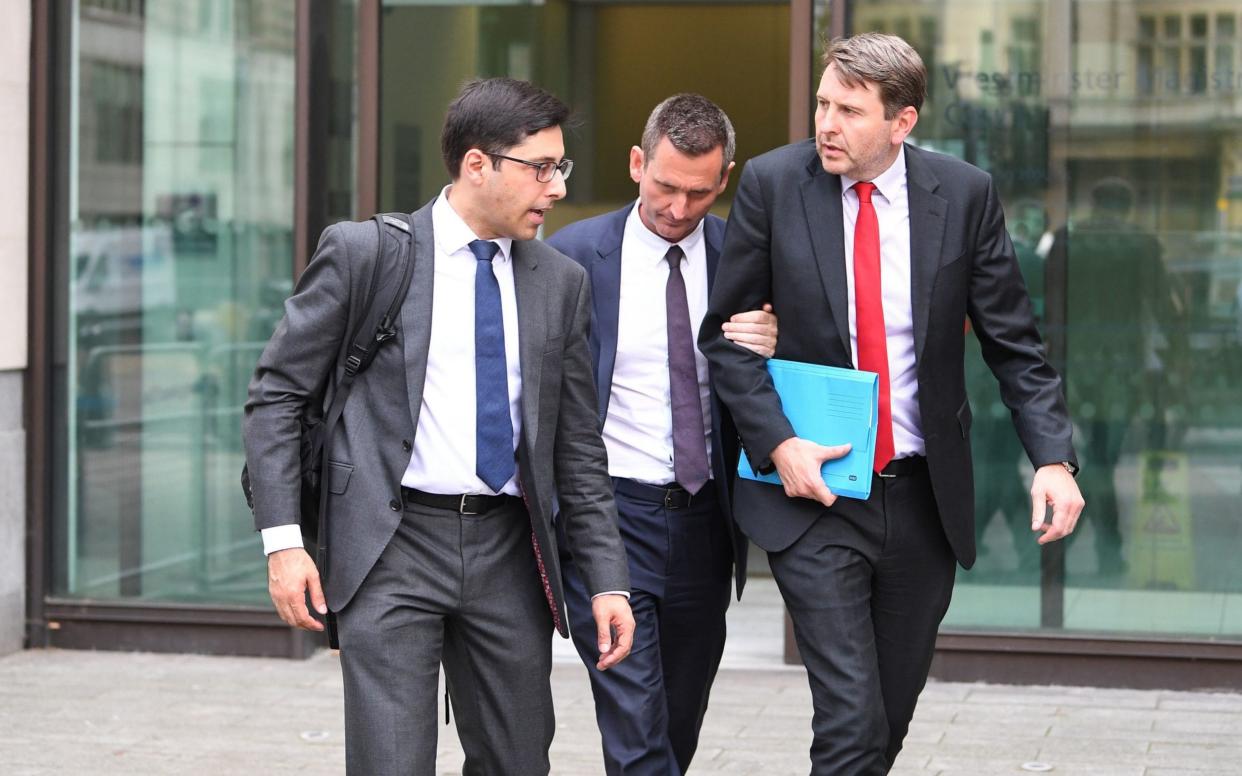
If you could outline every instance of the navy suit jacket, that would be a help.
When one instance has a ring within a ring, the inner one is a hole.
[[[617,348],[622,245],[625,224],[634,205],[630,204],[619,210],[582,220],[561,229],[548,239],[547,243],[583,266],[589,272],[592,296],[589,341],[593,359],[601,427],[606,419]],[[735,581],[739,600],[744,587],[749,543],[732,518],[732,493],[739,453],[738,435],[732,418],[719,400],[713,386],[711,396],[713,486],[717,488],[720,511],[732,538]],[[724,237],[725,221],[709,214],[704,221],[704,228],[709,292],[713,284]]]

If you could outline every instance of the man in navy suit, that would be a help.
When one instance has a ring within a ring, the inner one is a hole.
[[[636,619],[634,650],[628,660],[604,673],[594,668],[595,634],[588,593],[571,556],[561,560],[573,640],[590,673],[607,774],[682,774],[694,754],[711,684],[722,654],[732,566],[740,596],[744,583],[747,542],[732,522],[729,490],[737,460],[737,433],[709,385],[707,360],[694,347],[723,240],[724,221],[707,213],[728,182],[735,145],[733,126],[721,108],[700,95],[680,94],[663,101],[649,116],[640,146],[631,148],[629,173],[640,189],[636,204],[562,228],[547,242],[587,268],[592,286],[591,344],[603,432],[631,574],[630,603]],[[776,320],[768,308],[738,314],[722,326],[728,339],[763,356],[771,356],[776,344]]]

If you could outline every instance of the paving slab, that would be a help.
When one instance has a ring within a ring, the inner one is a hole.
[[[0,746],[4,759],[3,773],[17,775],[110,774],[295,774],[311,776],[344,772],[343,718],[338,657],[325,651],[306,661],[32,649],[0,659]],[[893,776],[982,776],[1032,773],[1041,763],[1062,776],[1212,776],[1242,773],[1242,694],[1144,692],[1072,688],[1022,687],[930,682]],[[789,668],[726,667],[721,670],[691,775],[712,776],[806,774],[809,770],[810,698],[803,672]],[[557,735],[552,749],[553,775],[594,776],[603,772],[586,671],[574,661],[560,660],[553,667],[553,690],[557,708]],[[453,727],[440,727],[437,773],[448,776],[461,773],[463,756]]]
[[[0,658],[0,773],[4,776],[135,776],[228,776],[235,774],[318,776],[344,773],[342,685],[338,656],[322,651],[306,661],[82,651],[30,650]],[[1042,772],[1062,776],[1242,776],[1242,693],[1141,691],[1049,686],[1013,686],[932,681],[926,687],[892,776],[1011,776]],[[795,776],[809,773],[811,699],[804,671],[782,664],[780,600],[774,585],[751,579],[744,603],[730,608],[730,634],[690,776]],[[553,776],[597,776],[604,773],[587,674],[568,642],[556,639],[552,680],[558,727],[551,754]],[[460,776],[464,757],[453,727],[439,726],[437,775]]]

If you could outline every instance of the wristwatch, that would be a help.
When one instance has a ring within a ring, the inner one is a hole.
[[[1059,462],[1066,470],[1071,476],[1075,477],[1079,471],[1079,467],[1073,463],[1068,461]]]

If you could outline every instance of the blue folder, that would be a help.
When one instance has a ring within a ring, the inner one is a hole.
[[[783,411],[797,436],[824,445],[852,444],[851,451],[843,458],[827,461],[821,471],[826,484],[835,495],[866,500],[870,495],[878,416],[878,375],[871,372],[776,359],[770,359],[767,366],[775,388],[781,399]],[[777,473],[759,474],[752,467],[743,450],[738,466],[738,475],[744,478],[779,485],[781,481]]]

